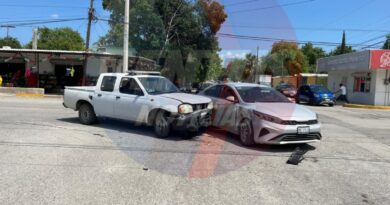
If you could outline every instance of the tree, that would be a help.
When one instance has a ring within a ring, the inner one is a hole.
[[[386,40],[383,46],[383,49],[390,49],[390,35],[388,35]]]
[[[150,0],[134,0],[130,12],[131,19],[138,19],[130,23],[130,35],[129,42],[130,46],[134,47],[138,54],[155,60],[162,68],[167,73],[172,76],[203,81],[209,77],[207,75],[217,73],[208,71],[214,69],[220,60],[217,52],[219,51],[218,42],[215,35],[219,30],[226,17],[223,6],[216,1],[212,0],[189,1],[185,0],[156,1]],[[106,36],[99,41],[99,45],[122,46],[123,26],[123,1],[117,1],[103,0],[103,7],[107,10],[111,12],[110,21],[110,30]]]
[[[84,41],[79,32],[75,31],[70,28],[66,27],[62,28],[57,28],[53,29],[45,28],[40,28],[38,32],[38,49],[57,50],[73,50],[80,51],[85,50],[85,45]],[[32,42],[26,45],[27,49],[32,47]]]
[[[19,41],[15,38],[10,37],[6,37],[4,38],[0,38],[0,48],[6,46],[8,46],[12,48],[20,48],[22,47]]]
[[[273,44],[271,52],[263,59],[262,67],[265,73],[269,74],[278,75],[286,75],[284,74],[293,75],[298,74],[303,72],[307,72],[307,61],[302,51],[301,51],[296,43],[281,41]]]
[[[330,52],[330,54],[328,55],[333,56],[341,55],[343,54],[355,52],[355,50],[351,47],[353,46],[347,46],[346,41],[346,35],[344,30],[343,34],[342,41],[341,45],[337,46],[335,50]]]
[[[326,52],[321,48],[317,47],[314,47],[312,43],[306,43],[301,49],[307,60],[308,64],[308,71],[312,73],[315,72],[316,68],[317,60],[326,56]]]

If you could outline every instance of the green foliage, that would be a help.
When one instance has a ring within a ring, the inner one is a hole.
[[[383,47],[383,49],[390,49],[390,34],[389,36],[388,34],[387,39],[384,44]]]
[[[314,47],[312,43],[306,43],[301,49],[307,60],[308,66],[308,72],[313,73],[315,72],[316,68],[317,60],[326,56],[326,52],[321,48],[317,47]]]
[[[22,47],[19,41],[15,38],[10,37],[6,37],[4,38],[0,38],[0,48],[2,48],[4,46],[8,46],[12,48],[20,48]]]
[[[306,57],[296,43],[288,42],[281,41],[274,44],[271,51],[268,55],[263,58],[262,64],[263,72],[270,75],[293,75],[298,74],[303,72],[307,72],[308,68],[308,65]]]
[[[217,64],[221,62],[217,54],[219,50],[218,46],[218,42],[215,36],[221,25],[227,17],[222,6],[217,1],[209,0],[194,1],[182,0],[173,0],[167,1],[159,0],[155,1],[151,0],[136,0],[131,2],[130,17],[130,34],[129,43],[131,47],[135,48],[138,54],[156,60],[163,69],[172,76],[176,75],[180,78],[185,78],[189,81],[194,80],[203,81],[219,73],[220,68]],[[102,46],[123,46],[123,1],[117,0],[103,0],[103,6],[107,11],[111,12],[110,30],[106,36],[100,39],[98,44]]]
[[[335,56],[349,53],[355,52],[355,50],[351,47],[353,46],[347,46],[346,41],[346,35],[344,31],[343,33],[342,41],[341,45],[337,46],[335,50],[331,51],[329,55],[331,56]]]
[[[245,71],[247,62],[246,59],[233,59],[229,64],[226,70],[226,74],[225,72],[226,77],[227,77],[233,81],[241,81],[243,80],[242,77]]]
[[[57,28],[53,29],[45,28],[40,28],[38,32],[38,49],[57,50],[73,50],[80,51],[85,50],[85,45],[84,41],[79,32],[75,31],[70,28],[66,27],[62,28]],[[28,48],[32,48],[32,43],[31,42],[25,46]]]

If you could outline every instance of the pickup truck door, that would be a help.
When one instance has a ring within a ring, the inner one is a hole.
[[[99,116],[108,117],[114,117],[114,103],[116,99],[116,96],[114,92],[114,89],[116,81],[116,77],[112,76],[104,76],[101,83],[100,88],[97,88],[95,94],[93,98],[93,105],[95,113]]]
[[[121,81],[119,88],[119,92],[116,96],[115,106],[114,111],[115,109],[115,118],[137,122],[145,122],[147,118],[146,118],[149,111],[149,102],[148,97],[145,96],[143,91],[138,83],[134,78],[124,77]]]

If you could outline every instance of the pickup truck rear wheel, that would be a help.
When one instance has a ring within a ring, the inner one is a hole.
[[[154,122],[154,130],[156,135],[160,138],[166,138],[169,136],[171,129],[171,128],[168,121],[166,117],[166,113],[162,111],[160,111],[157,115]]]
[[[81,105],[79,109],[79,119],[81,123],[86,125],[90,125],[96,122],[97,118],[92,106],[86,103],[85,103]]]

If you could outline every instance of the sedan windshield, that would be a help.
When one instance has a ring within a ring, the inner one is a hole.
[[[158,77],[140,77],[139,79],[141,83],[148,93],[148,94],[153,95],[164,94],[169,93],[173,93],[180,92],[176,86],[167,79],[166,78]]]
[[[240,95],[243,100],[244,101],[248,103],[265,102],[265,103],[270,102],[275,102],[290,103],[290,101],[284,96],[283,95],[272,88],[267,87],[249,86],[239,86],[241,87],[236,87],[236,89]]]

